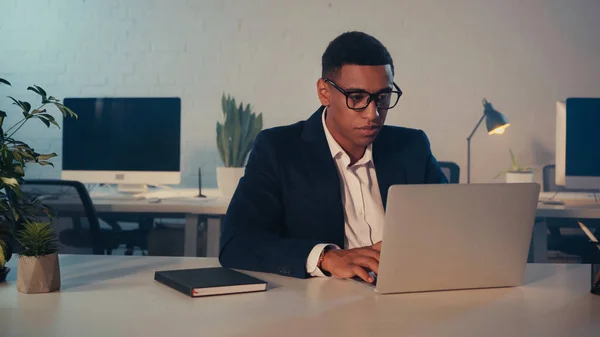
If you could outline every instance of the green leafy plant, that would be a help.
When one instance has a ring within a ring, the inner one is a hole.
[[[28,221],[24,223],[23,228],[17,231],[15,236],[21,247],[20,256],[38,257],[58,253],[59,247],[55,232],[50,223],[46,222],[30,222]]]
[[[5,250],[6,244],[4,241],[0,241],[0,269],[3,269],[5,264],[6,264]]]
[[[516,157],[511,149],[509,149],[510,156],[511,160],[511,167],[512,168],[501,171],[496,177],[498,177],[504,174],[509,173],[531,173],[535,171],[536,169],[532,167],[524,166],[520,166],[518,162],[517,161]]]
[[[4,267],[5,263],[11,258],[12,254],[12,250],[9,244],[9,240],[12,238],[12,234],[10,230],[10,227],[0,224],[0,271]]]
[[[29,121],[38,120],[48,127],[54,126],[59,127],[58,123],[52,115],[48,113],[48,108],[55,107],[66,117],[78,117],[73,111],[64,105],[56,98],[47,94],[45,90],[38,85],[28,86],[27,90],[31,91],[40,96],[41,101],[38,107],[34,108],[31,103],[17,99],[11,95],[7,97],[18,107],[23,117],[12,126],[5,128],[4,123],[8,113],[0,109],[0,240],[4,247],[4,260],[10,259],[12,253],[10,245],[13,238],[11,228],[16,224],[38,216],[41,212],[51,215],[50,209],[42,204],[39,200],[27,198],[21,191],[20,186],[25,175],[25,169],[28,164],[47,165],[53,166],[50,160],[58,155],[54,153],[38,153],[26,143],[15,138],[16,133]],[[0,85],[12,86],[10,82],[0,77]]]
[[[217,122],[217,135],[216,140],[220,156],[223,162],[226,167],[243,167],[250,152],[255,138],[262,129],[262,113],[257,115],[251,111],[251,107],[248,103],[244,109],[243,102],[237,106],[235,99],[229,96],[222,95],[222,111],[225,119],[223,124]]]

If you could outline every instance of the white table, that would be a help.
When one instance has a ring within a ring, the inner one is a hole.
[[[513,288],[386,295],[378,295],[366,286],[353,281],[332,279],[295,279],[271,274],[249,273],[270,282],[267,292],[199,298],[190,298],[153,280],[154,270],[218,266],[217,260],[204,258],[120,256],[72,256],[61,256],[62,288],[60,292],[45,294],[21,294],[16,291],[16,269],[10,272],[7,283],[0,285],[0,333],[3,337],[56,336],[145,336],[287,336],[484,336],[543,336],[596,337],[600,335],[600,297],[589,293],[590,265],[528,264],[524,286]],[[16,257],[9,262],[13,268],[16,264]]]
[[[207,257],[218,257],[221,226],[221,222],[229,204],[230,199],[221,197],[217,189],[203,189],[203,194],[208,195],[207,199],[193,197],[197,194],[197,189],[167,189],[148,195],[149,199],[137,200],[122,198],[111,198],[107,196],[100,197],[96,194],[91,194],[93,202],[99,214],[114,213],[139,213],[163,215],[171,215],[180,214],[185,216],[184,245],[184,256],[196,256],[197,248],[197,235],[201,217],[208,216],[206,234]],[[538,202],[537,218],[559,218],[600,219],[600,204],[592,205],[546,205]],[[547,227],[545,221],[540,221],[535,223],[532,239],[531,253],[533,262],[547,262]],[[584,197],[592,198],[591,194],[573,193],[562,193],[558,194],[543,192],[540,199],[554,198],[552,200],[576,200]],[[173,198],[173,193],[180,197]]]
[[[585,219],[600,219],[600,204],[594,204],[590,203],[584,204],[570,204],[570,202],[577,201],[578,196],[588,195],[588,193],[543,193],[540,199],[548,199],[548,195],[554,196],[553,200],[563,200],[567,203],[564,205],[550,205],[539,202],[536,214],[536,217],[542,220],[535,223],[533,232],[531,249],[530,250],[533,262],[539,262],[543,263],[547,261],[548,250],[547,235],[548,226],[544,218],[562,218]],[[592,198],[589,202],[596,202]]]
[[[93,203],[98,214],[132,213],[162,216],[177,216],[181,215],[185,217],[184,242],[184,256],[196,256],[198,231],[201,217],[207,217],[206,237],[207,256],[212,257],[218,256],[221,225],[221,219],[225,215],[230,200],[221,196],[217,189],[202,189],[207,198],[196,198],[197,189],[166,189],[146,194],[146,199],[125,198],[113,193],[96,193],[92,190],[90,194]],[[80,202],[65,198],[58,201],[45,201],[58,211],[68,211],[79,205]]]

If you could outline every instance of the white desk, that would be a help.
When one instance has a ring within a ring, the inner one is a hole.
[[[600,219],[600,203],[596,204],[596,197],[600,198],[600,195],[595,195],[588,193],[583,193],[563,192],[559,193],[549,192],[545,192],[540,195],[540,200],[548,200],[548,199],[565,201],[565,205],[550,205],[539,202],[536,217],[542,220],[535,223],[533,233],[531,251],[533,262],[546,262],[548,253],[547,233],[548,227],[545,218],[562,218],[585,219]]]
[[[197,248],[197,235],[201,217],[208,216],[206,232],[207,242],[207,256],[212,257],[218,256],[221,224],[221,218],[225,215],[230,199],[221,197],[217,189],[202,189],[207,198],[196,198],[197,189],[167,189],[154,193],[149,193],[147,199],[124,198],[110,195],[110,193],[96,193],[92,190],[90,194],[93,203],[98,214],[129,213],[140,213],[161,216],[170,216],[181,215],[185,216],[184,243],[184,256],[196,256]],[[52,200],[45,201],[58,211],[70,211],[80,203],[66,198],[58,201]]]
[[[8,283],[0,284],[0,333],[3,337],[56,336],[142,336],[146,337],[159,336],[388,336],[494,336],[597,337],[600,333],[600,297],[589,293],[590,265],[562,265],[540,264],[528,265],[524,286],[513,288],[387,295],[378,295],[366,286],[351,281],[332,279],[316,279],[302,280],[267,274],[249,273],[269,281],[269,290],[263,293],[243,294],[201,298],[190,298],[153,280],[154,270],[218,266],[216,259],[193,258],[82,256],[61,256],[62,288],[60,292],[45,294],[19,294],[16,289],[16,269],[9,272]],[[14,268],[17,260],[13,258],[9,265]]]
[[[91,194],[93,202],[99,214],[108,213],[144,213],[162,215],[184,214],[186,219],[184,246],[184,256],[196,256],[197,246],[197,236],[200,216],[208,216],[206,237],[207,241],[207,256],[212,257],[218,256],[221,226],[221,221],[227,210],[229,199],[221,198],[217,189],[203,189],[203,193],[207,195],[207,199],[196,198],[192,197],[198,192],[194,189],[177,189],[171,191],[181,196],[177,198],[160,199],[160,197],[170,194],[170,190],[163,190],[152,195],[147,200],[119,199],[111,199],[107,197],[95,197],[94,193]],[[600,205],[546,205],[538,202],[537,218],[557,218],[600,219]],[[547,227],[545,221],[540,221],[535,224],[534,229],[531,250],[534,262],[546,262],[547,252]],[[553,198],[553,200],[559,200],[563,198],[569,200],[575,200],[582,197],[580,193],[542,193],[541,199]]]

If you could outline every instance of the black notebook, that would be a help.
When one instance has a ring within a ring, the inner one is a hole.
[[[156,271],[154,279],[163,284],[190,296],[195,297],[249,292],[266,291],[267,282],[234,270],[221,267],[213,268],[186,269],[174,270]]]

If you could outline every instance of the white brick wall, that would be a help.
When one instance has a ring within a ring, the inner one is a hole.
[[[553,162],[554,102],[570,96],[600,96],[600,21],[595,18],[600,11],[600,2],[593,0],[512,0],[402,1],[306,0],[301,2],[276,0],[1,0],[0,7],[0,76],[13,81],[13,89],[2,88],[1,97],[11,94],[23,99],[35,99],[34,95],[24,91],[29,84],[39,84],[59,98],[70,96],[129,96],[178,95],[183,99],[182,159],[183,185],[194,186],[199,165],[206,172],[205,185],[215,186],[215,167],[220,164],[214,143],[216,122],[221,118],[220,97],[223,90],[250,104],[265,115],[265,127],[291,123],[309,116],[318,106],[314,83],[320,72],[320,57],[328,42],[339,33],[351,29],[364,30],[380,38],[392,52],[397,68],[397,82],[406,92],[400,104],[389,116],[388,123],[424,128],[430,136],[435,153],[440,160],[453,160],[466,167],[466,137],[481,114],[481,98],[486,97],[511,120],[512,125],[503,137],[489,137],[480,129],[473,141],[473,181],[488,181],[508,164],[508,147],[512,148],[524,163],[541,165]],[[29,125],[19,136],[40,149],[61,152],[60,130],[48,130],[41,123]],[[28,175],[58,177],[60,168],[59,157],[55,169],[30,167]],[[3,111],[11,108],[6,99],[0,99]]]

